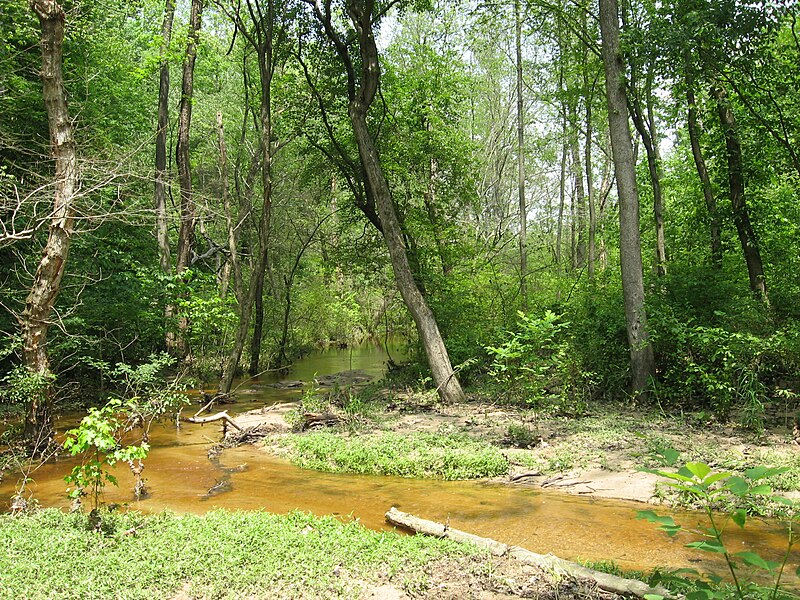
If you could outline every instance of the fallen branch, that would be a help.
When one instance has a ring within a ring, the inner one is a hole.
[[[599,588],[613,593],[634,595],[641,598],[647,595],[657,595],[667,598],[675,598],[673,594],[663,587],[651,587],[641,581],[623,578],[594,570],[552,555],[541,555],[516,546],[508,546],[500,542],[451,528],[447,525],[419,518],[392,507],[385,515],[387,521],[392,524],[414,532],[464,542],[468,542],[487,549],[496,556],[508,555],[520,561],[555,573],[593,580]]]
[[[230,425],[238,431],[242,431],[241,427],[235,423],[235,422],[227,413],[227,411],[223,411],[204,417],[195,416],[182,419],[187,422],[199,424],[204,424],[210,422],[222,420],[226,424]]]

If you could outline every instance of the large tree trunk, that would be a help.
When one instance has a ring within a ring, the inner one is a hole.
[[[523,88],[522,41],[522,18],[520,4],[520,0],[514,0],[515,26],[516,72],[517,136],[519,221],[520,230],[519,235],[520,274],[520,304],[523,310],[527,310],[527,278],[528,274],[527,259],[527,210],[525,188],[525,172],[524,119]]]
[[[701,148],[699,138],[699,130],[697,116],[697,108],[694,90],[694,81],[691,74],[689,61],[687,60],[685,79],[688,109],[687,124],[694,163],[701,183],[706,206],[709,217],[709,223],[711,242],[711,263],[714,268],[721,269],[722,263],[721,229],[715,196]]]
[[[191,255],[195,245],[194,234],[196,216],[192,188],[192,179],[189,147],[193,97],[193,79],[203,7],[203,0],[191,0],[190,25],[183,66],[182,89],[180,102],[176,161],[178,166],[180,189],[180,222],[176,262],[176,271],[179,275],[190,265]],[[187,356],[188,349],[185,337],[188,330],[188,319],[181,317],[178,324],[179,331],[173,351],[182,356]]]
[[[464,401],[464,395],[451,363],[434,315],[416,284],[409,263],[398,219],[381,163],[366,121],[367,113],[377,91],[380,73],[377,48],[372,29],[372,3],[368,0],[363,4],[354,1],[348,4],[348,11],[358,36],[361,59],[361,76],[359,90],[355,93],[355,81],[352,82],[348,112],[359,152],[360,162],[368,186],[375,198],[386,243],[399,291],[414,320],[426,353],[439,396],[446,402]]]
[[[24,435],[32,450],[38,452],[49,443],[53,435],[51,374],[47,351],[47,337],[50,315],[59,293],[68,255],[75,214],[74,204],[79,185],[78,178],[77,155],[72,123],[69,116],[62,70],[63,61],[62,50],[65,14],[61,6],[53,0],[30,0],[30,6],[39,18],[41,30],[43,96],[47,111],[52,156],[55,160],[54,201],[48,236],[43,255],[36,270],[20,321],[23,346],[23,361],[30,374],[38,379],[39,387],[31,393],[24,426]]]
[[[748,271],[750,285],[751,289],[758,299],[768,303],[767,288],[758,242],[750,221],[748,208],[746,203],[743,162],[737,126],[726,92],[722,87],[715,86],[712,91],[717,103],[718,112],[726,143],[730,196],[733,213],[734,221],[743,251]]]
[[[620,50],[619,15],[616,0],[599,0],[602,43],[602,56],[605,70],[608,116],[619,201],[620,235],[620,258],[627,331],[630,350],[633,393],[639,396],[645,395],[649,381],[655,374],[654,355],[648,336],[644,297],[641,249],[639,230],[639,201],[636,179],[631,133],[629,128],[624,76],[625,71]]]

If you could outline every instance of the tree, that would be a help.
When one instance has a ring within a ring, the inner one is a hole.
[[[196,218],[192,187],[192,179],[190,149],[189,145],[192,114],[194,83],[194,73],[200,29],[202,21],[203,0],[192,0],[187,44],[184,57],[181,96],[179,111],[178,136],[176,158],[179,176],[180,190],[180,221],[176,261],[176,272],[179,276],[190,266],[195,242],[195,226]],[[188,320],[182,316],[179,320],[179,337],[173,350],[185,357],[189,352],[185,337],[188,327]]]
[[[606,94],[608,106],[608,117],[619,202],[620,238],[620,259],[626,322],[631,364],[632,386],[635,395],[646,395],[646,389],[655,373],[653,349],[648,336],[639,230],[639,202],[626,96],[625,72],[620,47],[619,14],[616,0],[599,0],[602,43],[602,55],[606,78]]]
[[[67,105],[62,66],[65,14],[61,6],[53,0],[31,0],[30,6],[39,19],[41,32],[43,96],[47,110],[52,155],[55,161],[55,172],[53,184],[53,207],[47,242],[32,282],[20,323],[23,343],[23,361],[30,374],[40,382],[39,390],[31,395],[25,421],[25,436],[34,451],[39,451],[52,439],[52,379],[47,350],[47,335],[52,310],[59,294],[68,256],[75,215],[74,203],[78,188],[77,152],[72,124]]]
[[[451,363],[434,315],[415,281],[389,186],[385,176],[375,141],[368,124],[368,114],[377,93],[380,79],[379,57],[373,27],[393,4],[376,13],[374,0],[348,0],[343,8],[355,34],[354,47],[358,54],[354,57],[347,40],[337,28],[333,10],[330,0],[323,5],[307,0],[325,38],[332,45],[341,67],[345,70],[347,81],[348,115],[358,152],[361,170],[368,196],[374,199],[398,288],[418,330],[439,395],[445,403],[464,400],[464,395]]]

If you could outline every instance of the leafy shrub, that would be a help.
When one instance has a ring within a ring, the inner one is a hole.
[[[551,311],[547,311],[539,318],[519,312],[518,330],[509,332],[506,339],[499,346],[489,346],[485,349],[493,358],[491,372],[495,379],[504,386],[510,400],[524,402],[539,410],[550,408],[567,413],[580,413],[584,411],[592,385],[592,374],[583,371],[575,355],[569,331],[570,324]]]

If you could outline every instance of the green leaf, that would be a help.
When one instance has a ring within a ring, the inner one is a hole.
[[[755,567],[769,571],[776,569],[779,565],[779,563],[768,561],[764,559],[756,553],[751,551],[744,551],[733,554],[747,564]]]
[[[723,544],[716,540],[703,540],[686,544],[686,547],[700,550],[708,552],[719,553],[724,554],[726,550]]]
[[[737,509],[730,514],[731,518],[735,524],[737,524],[740,528],[744,528],[746,523],[747,515],[746,511],[743,509]]]
[[[734,495],[741,496],[747,493],[750,487],[746,480],[738,476],[731,476],[728,480],[724,486],[731,491]]]
[[[727,472],[719,472],[717,473],[713,473],[703,480],[703,484],[711,486],[710,485],[719,481],[733,476],[733,473]]]
[[[637,512],[637,519],[642,519],[652,523],[656,523],[662,525],[675,526],[676,524],[671,516],[663,516],[658,514],[651,510],[641,510]]]
[[[789,467],[775,467],[757,466],[745,471],[745,477],[752,480],[760,479],[789,471]]]
[[[684,468],[687,470],[693,475],[702,480],[711,472],[711,468],[707,464],[698,462],[687,462]]]

